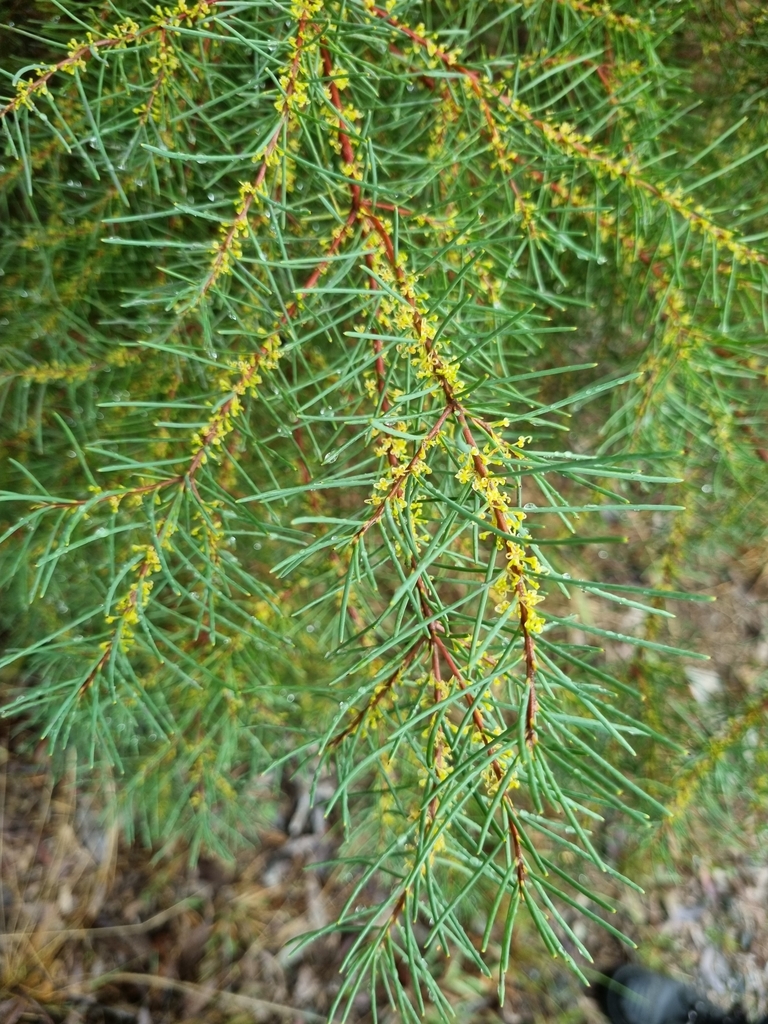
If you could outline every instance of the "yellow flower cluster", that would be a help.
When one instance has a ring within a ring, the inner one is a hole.
[[[170,35],[163,33],[160,37],[157,47],[149,58],[150,73],[157,79],[163,81],[177,71],[181,62],[172,43]]]
[[[364,371],[364,388],[368,397],[373,400],[377,400],[379,395],[377,377],[373,371]]]
[[[318,48],[318,38],[307,39],[305,35],[307,22],[322,9],[322,0],[294,0],[291,6],[291,13],[298,23],[297,31],[289,41],[288,63],[279,80],[281,92],[274,105],[281,117],[282,124],[254,157],[254,162],[262,161],[262,169],[256,183],[241,182],[238,199],[235,204],[236,217],[232,223],[220,224],[219,238],[208,251],[214,258],[206,290],[221,276],[231,274],[234,265],[243,255],[242,242],[249,234],[248,213],[253,202],[267,195],[266,172],[272,170],[276,171],[275,185],[283,184],[288,192],[293,189],[295,178],[295,166],[290,154],[296,152],[300,145],[298,135],[299,125],[297,113],[309,103],[308,85],[299,75],[302,60]],[[282,134],[288,134],[287,152],[280,141]]]
[[[290,14],[292,19],[298,22],[304,19],[309,20],[322,11],[324,6],[324,0],[292,0],[290,8]]]
[[[217,766],[217,751],[214,745],[201,746],[185,743],[185,747],[188,753],[193,754],[193,758],[186,768],[187,776],[195,788],[189,797],[189,804],[196,809],[204,808],[207,804],[206,790],[210,791],[211,782],[225,800],[230,801],[237,799],[237,793],[231,782],[222,775]]]
[[[471,483],[472,489],[479,493],[484,499],[489,509],[507,517],[514,516],[519,524],[525,517],[524,513],[513,513],[510,509],[509,497],[502,489],[507,482],[505,477],[496,476],[490,471],[484,475],[479,471],[478,464],[487,467],[500,464],[491,458],[486,450],[482,452],[475,446],[473,446],[461,456],[461,465],[455,477],[463,484]],[[484,510],[480,516],[485,517]]]
[[[220,389],[229,395],[214,411],[205,427],[200,431],[193,433],[192,453],[200,466],[207,462],[210,451],[222,445],[225,438],[231,434],[235,428],[235,420],[243,408],[242,397],[246,395],[255,395],[262,378],[260,371],[271,371],[276,367],[280,354],[280,338],[276,332],[264,339],[262,346],[248,359],[233,361],[228,368],[240,375],[234,380],[226,374],[220,377],[218,383]]]
[[[430,130],[430,139],[427,149],[427,158],[431,161],[437,160],[443,154],[451,125],[455,124],[460,119],[461,109],[454,99],[450,90],[446,90],[432,113],[432,124]]]
[[[70,39],[68,46],[68,59],[62,64],[62,69],[69,74],[73,75],[80,70],[86,70],[86,62],[84,58],[85,54],[89,53],[91,47],[97,42],[96,38],[92,32],[87,32],[85,42],[80,41],[75,38]]]
[[[35,93],[44,96],[49,95],[49,91],[47,86],[47,82],[38,77],[37,79],[20,79],[16,85],[16,89],[15,104],[17,108],[24,107],[29,110],[34,110],[34,105],[32,97]],[[44,67],[35,68],[35,73],[39,76],[46,76],[49,72],[57,70],[55,66]]]
[[[258,185],[246,182],[240,182],[239,196],[235,203],[235,217],[233,221],[219,224],[219,239],[210,246],[209,253],[214,257],[207,285],[208,289],[220,276],[231,274],[235,263],[243,257],[242,243],[249,233],[249,225],[248,216],[251,205],[257,197],[265,194],[265,187],[262,180]]]
[[[423,58],[426,51],[427,58],[425,62],[428,69],[433,70],[442,65],[455,66],[459,61],[462,55],[462,49],[446,50],[440,44],[438,33],[428,33],[424,23],[418,23],[412,30],[419,39],[413,39],[412,44],[404,47],[404,53]],[[399,22],[394,17],[390,23],[397,34],[398,45],[402,45],[402,36],[398,31]],[[390,14],[397,4],[389,0],[384,6]],[[365,1],[365,5],[369,6]]]
[[[149,602],[154,583],[151,577],[160,571],[161,565],[157,552],[153,544],[133,545],[132,549],[134,553],[141,553],[142,557],[134,568],[137,577],[129,589],[120,599],[115,608],[115,613],[107,616],[105,621],[110,624],[121,619],[120,639],[122,650],[126,649],[132,644],[134,637],[134,627],[139,624],[141,612]]]
[[[514,167],[518,160],[518,153],[508,150],[500,134],[497,121],[486,99],[482,99],[483,110],[486,118],[486,131],[489,137],[490,145],[495,155],[494,165],[500,169],[504,175],[508,177],[512,175]]]
[[[608,2],[588,2],[588,0],[559,0],[560,3],[568,7],[575,12],[589,17],[603,19],[607,26],[622,31],[639,30],[642,26],[641,20],[633,16],[615,13]]]
[[[503,276],[496,273],[496,268],[493,259],[478,259],[476,263],[477,274],[488,304],[494,308],[500,308],[502,296],[505,289],[505,280]]]
[[[117,23],[110,32],[107,33],[106,38],[116,41],[115,49],[124,48],[128,42],[134,41],[140,31],[140,25],[131,18],[126,18],[124,21]]]
[[[158,29],[178,28],[183,22],[189,23],[210,16],[210,0],[203,0],[190,6],[183,0],[179,0],[174,7],[156,7],[152,19],[153,25],[143,30],[138,23],[129,17],[117,23],[101,39],[89,30],[83,41],[72,37],[67,44],[67,57],[60,63],[34,69],[38,78],[18,81],[12,107],[33,109],[32,95],[38,93],[43,96],[48,94],[47,82],[51,75],[60,71],[73,75],[87,69],[86,57],[92,54],[95,47],[105,50],[123,49],[130,43]],[[178,61],[169,42],[163,36],[160,47],[160,54],[150,57],[150,64],[156,76],[162,69],[166,75],[177,69]],[[134,109],[134,113],[146,113],[146,104]]]
[[[623,179],[628,186],[642,191],[659,201],[720,248],[729,251],[740,264],[766,264],[763,254],[740,241],[736,233],[715,223],[711,213],[678,188],[672,189],[662,182],[655,184],[641,177],[639,165],[632,157],[626,156],[616,159],[591,146],[592,136],[579,133],[571,123],[563,122],[557,125],[535,118],[530,108],[513,97],[508,96],[501,98],[507,109],[518,119],[537,129],[559,151],[571,157],[591,163],[598,173],[613,179]]]
[[[324,90],[327,102],[322,108],[321,112],[324,120],[330,127],[331,131],[328,135],[328,144],[337,156],[341,156],[342,150],[342,145],[338,133],[339,126],[338,117],[338,112],[331,102],[331,96],[329,87],[325,85]]]
[[[453,772],[452,752],[441,723],[436,730],[432,758],[433,767],[438,780],[442,781]],[[430,674],[429,680],[436,704],[442,702],[450,696],[451,689],[448,683],[442,679],[436,680],[433,674]],[[432,716],[430,730],[434,727],[437,714]],[[446,719],[450,727],[450,722]]]
[[[490,692],[491,687],[502,682],[500,678],[495,678],[477,705],[477,709],[482,728],[478,728],[478,720],[473,714],[461,727],[445,716],[436,733],[432,757],[434,770],[440,782],[454,771],[452,748],[446,736],[444,729],[456,736],[462,727],[464,735],[468,735],[475,748],[484,748],[493,758],[483,770],[482,777],[485,789],[491,796],[497,791],[516,755],[513,751],[497,755],[494,748],[494,740],[503,734],[504,728],[499,724],[489,725],[488,722],[494,720],[497,708]],[[450,684],[444,680],[436,680],[430,673],[429,680],[435,704],[444,701],[452,692]],[[513,773],[507,781],[507,788],[519,788],[520,783]],[[431,718],[430,727],[422,734],[427,737],[435,727],[436,715]]]
[[[524,511],[512,509],[509,496],[503,489],[507,484],[507,478],[494,474],[492,467],[505,464],[497,457],[501,455],[508,460],[522,457],[521,453],[493,432],[493,441],[485,445],[482,451],[474,445],[460,457],[460,467],[455,476],[463,484],[471,483],[473,489],[484,498],[488,509],[503,516],[512,530],[517,531],[526,517]],[[522,449],[527,438],[520,437],[515,447]],[[479,515],[484,519],[487,513],[484,509]]]
[[[398,346],[398,352],[409,357],[419,379],[431,381],[435,388],[457,397],[464,389],[465,385],[459,378],[460,364],[446,356],[448,347],[445,341],[435,341],[438,315],[429,313],[425,300],[427,296],[417,291],[417,277],[404,270],[405,254],[400,255],[398,265],[399,274],[392,266],[382,246],[373,236],[369,234],[369,247],[373,257],[373,268],[378,277],[389,287],[387,292],[380,291],[378,320],[387,328],[399,329],[408,339]],[[391,293],[400,294],[400,301]],[[392,226],[385,223],[388,231]]]
[[[64,382],[69,383],[79,383],[89,378],[94,369],[94,365],[86,362],[67,364],[54,359],[52,362],[30,367],[18,374],[18,378],[28,383],[47,384]]]
[[[110,41],[109,49],[124,49],[128,43],[136,41],[141,32],[140,25],[128,16],[122,21],[118,22],[105,35],[100,41],[93,32],[87,31],[85,41],[80,41],[75,38],[70,39],[68,46],[68,59],[59,66],[68,73],[73,74],[78,70],[86,70],[85,57],[95,45],[104,45],[105,41]]]
[[[526,192],[515,196],[515,211],[521,219],[521,229],[532,238],[538,238],[547,239],[547,234],[546,230],[540,227],[538,221],[536,204],[531,201],[531,192]]]
[[[354,124],[363,118],[363,113],[351,104],[345,104],[340,111],[333,101],[333,94],[329,83],[324,86],[325,103],[321,109],[322,116],[332,129],[328,137],[328,144],[338,156],[344,155],[341,137],[341,131],[345,134],[353,157],[350,162],[348,150],[345,159],[341,166],[342,174],[355,181],[363,181],[363,169],[357,157],[358,146]],[[333,81],[339,92],[347,88],[350,81],[345,71],[337,66],[334,68]]]
[[[305,35],[306,26],[322,9],[324,0],[293,0],[290,10],[291,16],[297,23],[297,31],[290,39],[288,45],[288,57],[285,69],[278,79],[281,92],[274,105],[278,112],[285,121],[289,136],[298,128],[297,112],[307,106],[309,100],[308,83],[299,74],[302,58],[306,59],[317,52],[318,40],[316,35],[308,40]]]
[[[601,153],[597,149],[585,153],[586,148],[592,143],[592,136],[580,133],[570,122],[564,121],[556,125],[546,121],[540,121],[538,125],[544,137],[564,153],[576,157],[585,155],[592,159],[612,177],[620,177],[633,168],[634,164],[628,156],[617,161]]]
[[[365,501],[377,508],[387,499],[395,518],[406,508],[407,503],[404,494],[404,486],[407,476],[417,479],[432,472],[426,461],[426,452],[437,443],[437,438],[423,440],[411,461],[407,456],[407,444],[406,439],[390,435],[384,435],[374,450],[381,458],[393,456],[395,460],[388,461],[386,471],[375,484],[373,496]],[[406,431],[406,424],[401,422],[396,425],[395,429],[402,432]]]
[[[399,672],[393,680],[385,681],[376,685],[367,707],[360,731],[360,736],[363,740],[373,731],[382,720],[384,711],[395,706],[395,688],[402,683],[402,672]]]
[[[204,509],[196,509],[193,518],[197,523],[190,531],[190,536],[196,538],[203,536],[205,551],[212,564],[216,567],[220,562],[220,549],[224,536],[223,522],[219,510],[222,504],[219,500],[214,499],[203,503]]]
[[[296,112],[304,108],[309,103],[308,85],[296,75],[295,67],[289,65],[289,69],[283,72],[278,81],[283,94],[276,99],[274,105],[277,111],[286,118],[289,130],[297,128]],[[302,40],[297,34],[289,41],[289,56],[291,65],[298,65],[302,47]]]
[[[405,438],[392,435],[383,435],[374,450],[375,454],[380,457],[391,454],[397,458],[398,462],[402,462],[407,456],[407,442]],[[404,434],[408,426],[403,422],[398,422],[394,429]]]
[[[207,462],[209,452],[213,446],[221,446],[224,440],[234,429],[234,419],[242,410],[242,404],[237,396],[235,396],[221,404],[211,417],[203,431],[194,433],[192,451],[194,456],[202,452],[199,462],[203,465]]]
[[[749,731],[763,722],[765,713],[763,700],[758,699],[742,714],[736,715],[728,721],[720,734],[713,737],[707,745],[704,756],[687,771],[676,785],[676,797],[669,806],[670,820],[680,815],[690,803],[701,781],[707,777],[719,761],[737,745]],[[761,776],[761,785],[765,786],[767,776]],[[758,756],[765,759],[765,753],[762,749]]]
[[[692,229],[698,231],[717,245],[733,254],[737,262],[743,265],[766,262],[764,255],[740,241],[734,231],[717,225],[713,222],[711,214],[700,204],[695,204],[690,196],[685,196],[680,189],[669,189],[663,184],[658,184],[658,198],[689,223]]]
[[[178,0],[174,7],[155,6],[152,21],[167,28],[177,28],[184,22],[192,24],[211,15],[211,0],[201,0],[191,5],[187,4],[186,0]]]
[[[492,796],[496,793],[507,775],[511,764],[517,755],[513,749],[505,753],[494,753],[493,761],[484,768],[482,773],[483,783],[488,794]],[[474,729],[473,739],[477,745],[481,744],[489,749],[490,754],[492,741],[503,734],[504,730],[499,724],[491,725],[486,724],[483,734]],[[480,702],[480,709],[485,723],[494,715],[494,703],[489,695]],[[506,789],[515,789],[521,787],[515,771],[506,780]],[[500,679],[494,679],[494,684],[500,683]]]
[[[494,591],[499,600],[495,608],[496,613],[502,614],[508,609],[514,600],[518,601],[522,615],[525,611],[525,626],[528,633],[539,633],[546,622],[534,608],[544,599],[539,592],[539,581],[527,577],[528,572],[542,573],[542,567],[535,555],[527,555],[523,546],[511,540],[505,543],[507,565],[504,573],[494,586]]]
[[[259,385],[263,382],[259,370],[270,371],[276,367],[280,356],[280,335],[276,332],[265,337],[260,349],[249,357],[231,361],[228,365],[229,372],[238,375],[234,382],[230,376],[222,376],[219,380],[220,390],[240,396],[247,395],[255,396]]]
[[[543,600],[537,580],[528,578],[529,573],[543,573],[542,567],[536,555],[527,555],[524,547],[512,538],[526,518],[524,511],[511,507],[509,495],[503,490],[507,483],[506,478],[493,474],[491,467],[504,464],[496,456],[500,453],[508,459],[512,457],[522,458],[521,450],[531,438],[520,436],[513,447],[493,433],[493,443],[487,444],[482,452],[474,445],[464,453],[456,477],[463,484],[471,483],[473,489],[485,499],[487,508],[480,511],[480,518],[486,518],[490,509],[499,518],[510,533],[510,539],[497,538],[497,546],[506,550],[507,565],[503,575],[493,588],[498,601],[495,607],[496,613],[503,614],[514,600],[518,600],[527,633],[538,633],[543,628],[544,620],[534,609]]]

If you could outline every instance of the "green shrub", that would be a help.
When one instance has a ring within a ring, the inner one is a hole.
[[[725,12],[695,4],[528,0],[522,3],[208,0],[160,7],[127,0],[94,8],[45,2],[4,36],[16,54],[4,72],[2,211],[3,446],[8,457],[0,563],[7,637],[5,714],[33,727],[54,758],[70,746],[91,777],[116,776],[126,822],[151,843],[184,837],[193,859],[202,847],[226,853],[252,829],[254,776],[279,769],[333,770],[336,788],[330,807],[343,824],[350,896],[333,928],[356,932],[337,1006],[347,1011],[359,987],[382,983],[406,1018],[415,1018],[426,996],[445,1009],[428,961],[439,951],[457,951],[478,969],[507,971],[515,914],[527,911],[548,950],[574,964],[563,941],[588,954],[562,913],[573,906],[595,920],[612,907],[579,878],[582,859],[616,875],[595,844],[593,825],[617,810],[642,824],[663,816],[665,767],[641,787],[629,775],[632,754],[664,739],[665,714],[641,709],[646,671],[676,652],[652,621],[668,619],[685,539],[702,528],[696,505],[675,523],[672,514],[717,473],[715,500],[759,479],[766,306],[764,91],[757,58],[766,45],[765,15],[743,4]],[[661,554],[648,578],[600,578],[601,571],[638,517],[653,517]],[[705,68],[722,48],[724,75],[701,86],[706,117],[696,117],[687,67]],[[477,950],[465,910],[473,902],[483,910],[484,942]],[[615,613],[635,610],[643,627],[622,635]]]

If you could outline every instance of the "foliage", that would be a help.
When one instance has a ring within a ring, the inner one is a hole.
[[[521,3],[210,0],[159,7],[128,0],[84,12],[80,5],[39,5],[46,22],[16,25],[20,58],[4,72],[2,203],[3,442],[9,461],[0,565],[10,649],[0,664],[20,666],[4,713],[35,724],[53,756],[71,746],[93,773],[116,773],[126,816],[152,843],[185,835],[193,858],[203,846],[226,852],[247,826],[254,773],[285,767],[334,768],[350,895],[333,928],[355,932],[336,1009],[344,1016],[361,986],[382,986],[407,1020],[418,1016],[427,997],[448,1012],[429,966],[438,951],[457,951],[479,971],[494,927],[502,934],[498,967],[502,993],[516,914],[526,910],[548,950],[580,969],[566,948],[589,954],[562,913],[570,906],[599,921],[612,906],[579,879],[582,859],[616,875],[592,841],[594,823],[617,810],[642,824],[665,813],[661,802],[628,776],[626,756],[665,739],[630,677],[608,664],[602,648],[632,644],[634,677],[676,650],[658,631],[681,594],[672,586],[690,516],[679,519],[654,585],[599,580],[591,545],[606,553],[640,516],[674,512],[713,457],[728,494],[759,474],[767,259],[760,189],[766,107],[758,71],[745,60],[715,119],[695,123],[680,51],[702,5],[542,0]],[[744,3],[727,11],[737,44],[765,48],[765,15]],[[485,905],[484,949],[471,942],[464,907]],[[614,613],[635,609],[644,629],[623,635]],[[581,617],[582,596],[600,601],[602,620]]]

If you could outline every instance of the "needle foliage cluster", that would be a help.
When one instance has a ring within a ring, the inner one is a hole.
[[[6,640],[4,713],[44,741],[52,758],[74,749],[86,775],[114,778],[126,821],[152,843],[183,839],[191,850],[230,851],[251,825],[260,774],[299,768],[332,775],[349,897],[331,928],[353,933],[335,1012],[344,1017],[360,989],[382,986],[405,1019],[418,1019],[425,999],[448,1013],[430,964],[448,951],[504,982],[517,915],[528,914],[547,949],[580,971],[588,954],[572,924],[572,909],[610,928],[610,904],[584,880],[583,862],[617,875],[594,837],[608,814],[648,827],[666,815],[662,791],[631,778],[636,750],[678,749],[662,714],[646,714],[643,665],[677,654],[662,628],[682,598],[674,579],[715,464],[718,484],[735,501],[763,464],[759,397],[765,380],[766,269],[764,57],[768,30],[760,5],[576,0],[170,0],[158,6],[136,0],[87,5],[46,0],[5,26],[0,183],[0,376],[4,470],[0,560]],[[649,521],[668,541],[655,581],[619,582],[605,574],[631,524]]]

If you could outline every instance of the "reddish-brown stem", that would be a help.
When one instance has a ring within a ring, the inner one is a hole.
[[[298,305],[304,293],[314,287],[319,279],[327,269],[332,258],[335,254],[346,236],[347,231],[354,224],[357,215],[355,211],[350,211],[342,228],[338,230],[324,256],[314,269],[305,282],[298,294],[297,300],[291,303],[287,309],[287,316],[282,318],[284,322],[295,315],[298,310]]]
[[[201,289],[200,298],[205,295],[218,277],[229,250],[240,228],[247,220],[249,211],[255,198],[265,179],[269,163],[269,159],[277,146],[278,141],[289,118],[290,108],[290,100],[294,93],[305,39],[305,32],[308,18],[305,13],[297,23],[295,50],[288,75],[289,79],[286,87],[282,113],[278,124],[266,146],[262,163],[252,185],[252,190],[244,195],[242,207],[220,245],[207,277]]]
[[[335,748],[360,725],[368,713],[375,708],[390,691],[399,677],[410,665],[413,661],[425,642],[423,638],[419,639],[407,652],[395,671],[388,678],[382,687],[373,695],[365,706],[356,714],[348,725],[329,742],[329,748]]]
[[[386,414],[392,406],[386,391],[386,368],[383,356],[383,341],[379,338],[375,338],[372,343],[376,357],[375,364],[377,388],[380,398],[381,410]],[[378,290],[378,284],[373,273],[374,262],[372,253],[367,253],[365,259],[369,272],[368,288],[372,291]],[[388,453],[390,465],[394,467],[397,463],[397,459],[391,451]]]
[[[467,443],[478,451],[462,406],[445,377],[438,375],[445,401],[441,415],[423,440],[409,463],[395,480],[372,515],[359,530],[357,536],[362,536],[381,519],[387,502],[402,495],[405,483],[451,414],[458,416]],[[428,620],[435,704],[440,700],[441,657],[444,661],[463,690],[467,688],[461,672],[441,637],[439,624],[433,618],[425,581],[419,576],[416,584],[423,610]],[[535,742],[536,695],[534,682],[535,658],[528,622],[524,583],[521,578],[517,584],[520,624],[525,646],[526,676],[529,686],[526,716],[526,736],[529,746]],[[362,196],[358,182],[350,180],[351,216],[362,218],[378,237],[387,259],[399,282],[404,283],[405,275],[397,263],[393,242],[385,226]],[[321,50],[325,73],[331,80],[330,87],[331,101],[339,116],[338,132],[342,158],[351,169],[354,163],[354,153],[343,122],[341,100],[336,83],[332,81],[333,67],[329,51],[323,46]],[[381,405],[385,412],[391,407],[386,392],[386,371],[382,353],[384,344],[377,339],[374,343],[377,384]],[[423,330],[423,319],[410,292],[404,288],[404,296],[411,307],[415,333],[429,353],[433,345]],[[510,828],[521,891],[524,879],[524,865],[517,829],[510,818]],[[480,710],[472,707],[472,698],[466,695],[475,727],[492,751],[493,747]],[[378,694],[334,740],[334,746],[357,728],[370,708],[381,698]],[[421,641],[408,654],[381,692],[388,692],[401,672],[415,656],[420,646]],[[503,513],[494,509],[498,528],[512,538],[512,531]],[[494,774],[500,784],[505,772],[495,756],[491,762]],[[378,286],[373,274],[374,264],[372,253],[366,256],[372,290]],[[475,471],[484,478],[489,472],[479,456],[474,456]],[[425,45],[427,41],[403,25],[402,30],[415,41]],[[476,74],[460,67],[473,81],[486,107]],[[433,821],[438,811],[438,803],[435,797],[430,805],[429,814]],[[404,890],[392,916],[393,921],[402,908],[405,898]],[[399,465],[393,453],[388,451],[388,461],[393,469]],[[439,50],[437,56],[449,63],[448,55]],[[393,21],[384,11],[375,11]],[[511,809],[511,800],[506,795],[505,799]],[[490,127],[495,128],[491,117]]]
[[[164,66],[157,76],[151,90],[143,112],[140,118],[140,123],[145,124],[151,115],[153,105],[167,77],[167,71]],[[166,31],[165,26],[162,26],[160,36],[160,46],[161,50],[165,46],[166,38]]]
[[[365,7],[368,12],[385,21],[401,32],[422,48],[429,50],[430,45],[428,40],[416,32],[407,25],[385,10],[375,5]],[[431,55],[439,60],[448,67],[453,69],[460,74],[469,76],[477,79],[477,74],[457,63],[454,56],[438,47],[434,47],[431,51]]]
[[[371,210],[365,210],[364,216],[379,237],[384,247],[387,258],[394,270],[398,273],[398,277],[402,279],[402,272],[401,268],[397,267],[394,246],[393,242],[388,232],[377,216]]]
[[[519,890],[522,897],[525,898],[526,893],[525,880],[525,866],[520,843],[518,830],[510,816],[509,824],[509,828],[512,839]],[[511,809],[511,801],[507,800]]]
[[[331,101],[339,116],[338,121],[338,132],[342,158],[347,166],[352,167],[355,159],[353,149],[347,132],[344,126],[343,107],[337,85],[333,78],[333,66],[330,54],[326,46],[321,46],[321,55],[326,75],[330,78],[329,86]],[[350,180],[349,186],[352,200],[352,210],[357,211],[360,205],[361,191],[357,182]]]
[[[509,828],[512,839],[518,882],[521,892],[524,896],[525,867],[517,829],[511,817],[514,810],[511,798],[505,792],[504,799],[510,813]],[[431,635],[435,649],[439,649],[441,655],[445,660],[452,675],[463,691],[467,689],[467,684],[455,661],[440,636],[436,632]],[[478,709],[474,708],[472,712],[473,722],[477,730],[483,738],[487,748],[492,751],[494,739],[487,739],[487,731],[482,715]],[[504,776],[503,768],[497,759],[493,758],[491,766],[500,785]],[[465,694],[465,701],[469,709],[473,703],[470,694]]]
[[[436,437],[451,412],[458,418],[465,441],[472,448],[479,453],[479,449],[467,420],[466,412],[446,379],[440,375],[439,379],[445,398],[445,406],[440,417],[421,444],[402,475],[396,479],[373,514],[358,531],[358,536],[364,535],[383,515],[385,503],[396,496],[401,496],[405,482],[422,457],[429,442]],[[515,586],[518,603],[520,628],[523,637],[526,669],[526,679],[529,689],[526,717],[526,738],[531,748],[536,742],[535,724],[538,707],[535,684],[535,652],[533,639],[529,626],[529,617],[524,580],[521,575],[516,581]],[[382,222],[371,212],[362,209],[362,214],[376,232],[382,244],[388,260],[399,281],[404,281],[404,273],[397,263],[392,239]],[[423,320],[411,295],[406,293],[405,297],[412,309],[414,328],[417,337],[422,339],[427,351],[431,351],[431,343],[424,337]],[[514,534],[505,514],[501,510],[494,508],[494,516],[498,529],[509,537],[509,543],[515,543]],[[474,454],[473,459],[474,470],[480,478],[488,477],[488,469],[479,454]]]
[[[439,647],[433,642],[431,643],[432,653],[432,675],[434,683],[433,688],[433,702],[436,706],[441,701],[441,669]],[[443,766],[444,760],[444,756],[441,745],[436,742],[437,760],[433,760],[433,765],[438,771],[438,777],[440,777],[439,771]],[[439,808],[439,801],[436,794],[430,802],[429,811],[430,820],[434,821],[437,815]]]
[[[30,93],[45,87],[54,75],[60,71],[90,56],[94,50],[105,49],[111,49],[124,46],[129,42],[136,42],[147,36],[159,31],[163,33],[168,29],[164,23],[150,25],[134,33],[130,33],[116,38],[107,38],[96,40],[80,47],[65,58],[54,64],[45,72],[32,81]],[[4,118],[9,113],[18,108],[19,102],[18,97],[9,102],[4,108],[0,109],[0,119]],[[219,0],[202,0],[209,7],[214,7]],[[189,17],[189,13],[182,13],[179,18],[184,21]]]
[[[435,631],[432,635],[432,641],[447,665],[452,675],[463,691],[467,689],[467,684],[459,668],[441,637]],[[478,732],[484,737],[484,741],[489,748],[492,746],[492,741],[486,738],[487,732],[482,713],[475,707],[472,711],[473,722]],[[498,761],[494,758],[492,765],[496,777],[500,782],[503,776],[503,771]],[[468,708],[472,708],[473,701],[471,696],[467,694],[464,698]]]
[[[484,92],[482,79],[479,73],[457,62],[453,56],[435,45],[385,10],[375,5],[365,7],[368,12],[386,22],[406,36],[445,66],[467,80],[479,102],[492,136],[497,133],[493,112]],[[610,162],[612,173],[630,176],[630,169],[626,170],[600,152],[589,148],[586,144],[537,118],[530,111],[517,114],[524,123],[535,127],[543,137],[562,144],[563,150],[576,153],[588,163],[595,164]],[[640,176],[633,170],[631,174],[632,186],[666,203],[662,187]],[[749,250],[750,262],[768,266],[768,255],[754,250]],[[493,98],[506,106],[511,106],[511,100],[502,90],[492,89]],[[518,164],[525,162],[519,154],[507,152],[506,157],[512,162]],[[530,172],[537,180],[544,181],[541,172]],[[686,218],[684,210],[678,210],[679,215],[690,221],[691,215]],[[548,185],[553,191],[560,192],[552,183]]]
[[[420,444],[416,452],[398,479],[394,480],[390,488],[384,496],[374,512],[357,531],[356,538],[364,536],[372,526],[376,524],[382,517],[386,503],[392,499],[401,495],[406,482],[415,467],[423,457],[430,442],[436,438],[452,410],[451,406],[447,405],[435,423]],[[399,465],[396,460],[394,464]]]
[[[329,88],[332,103],[338,115],[338,132],[342,158],[349,169],[354,166],[354,153],[349,136],[344,126],[343,107],[338,87],[333,78],[334,69],[330,52],[324,44],[321,48],[321,55],[326,76],[330,79]],[[379,392],[382,411],[386,413],[392,407],[386,392],[386,370],[383,357],[383,344],[380,339],[374,339],[373,346],[376,357],[375,365],[377,377],[377,388]],[[353,179],[349,177],[350,211],[348,218],[350,224],[357,220],[363,207],[367,211],[370,205],[363,199],[360,185]],[[372,273],[369,277],[368,286],[372,292],[379,287]],[[369,271],[373,271],[373,259],[369,252],[365,258]],[[397,464],[397,460],[392,452],[388,452],[388,461],[393,468]]]
[[[301,427],[296,427],[293,432],[293,437],[299,452],[299,464],[301,480],[304,485],[308,485],[312,478],[305,452]],[[362,630],[364,626],[364,620],[350,600],[347,604],[347,613],[355,629]],[[321,504],[320,499],[316,491],[309,491],[309,503],[313,513],[319,514],[321,510]],[[342,570],[341,558],[335,550],[330,550],[330,561],[337,569]]]
[[[115,635],[107,642],[103,653],[101,657],[79,688],[78,693],[78,698],[82,697],[85,692],[90,688],[100,671],[106,663],[111,655],[114,645]],[[138,575],[138,580],[144,579],[150,572],[150,567],[148,561],[143,561],[140,567]],[[134,587],[130,592],[129,597],[129,604],[135,608],[138,602],[138,588]]]
[[[86,691],[90,688],[98,674],[106,663],[111,655],[114,640],[110,640],[101,657],[79,688],[78,693],[78,698],[82,697]]]
[[[524,644],[526,671],[526,679],[529,689],[526,716],[526,739],[530,747],[536,742],[535,724],[538,707],[535,684],[536,663],[534,641],[528,625],[529,617],[524,580],[520,575],[515,584],[518,606],[520,628]],[[466,443],[476,451],[480,451],[468,422],[465,411],[461,406],[457,406],[456,413]],[[500,509],[493,508],[494,516],[498,529],[509,536],[509,543],[517,543],[506,516]],[[489,475],[487,467],[477,453],[473,458],[474,470],[483,479]]]

